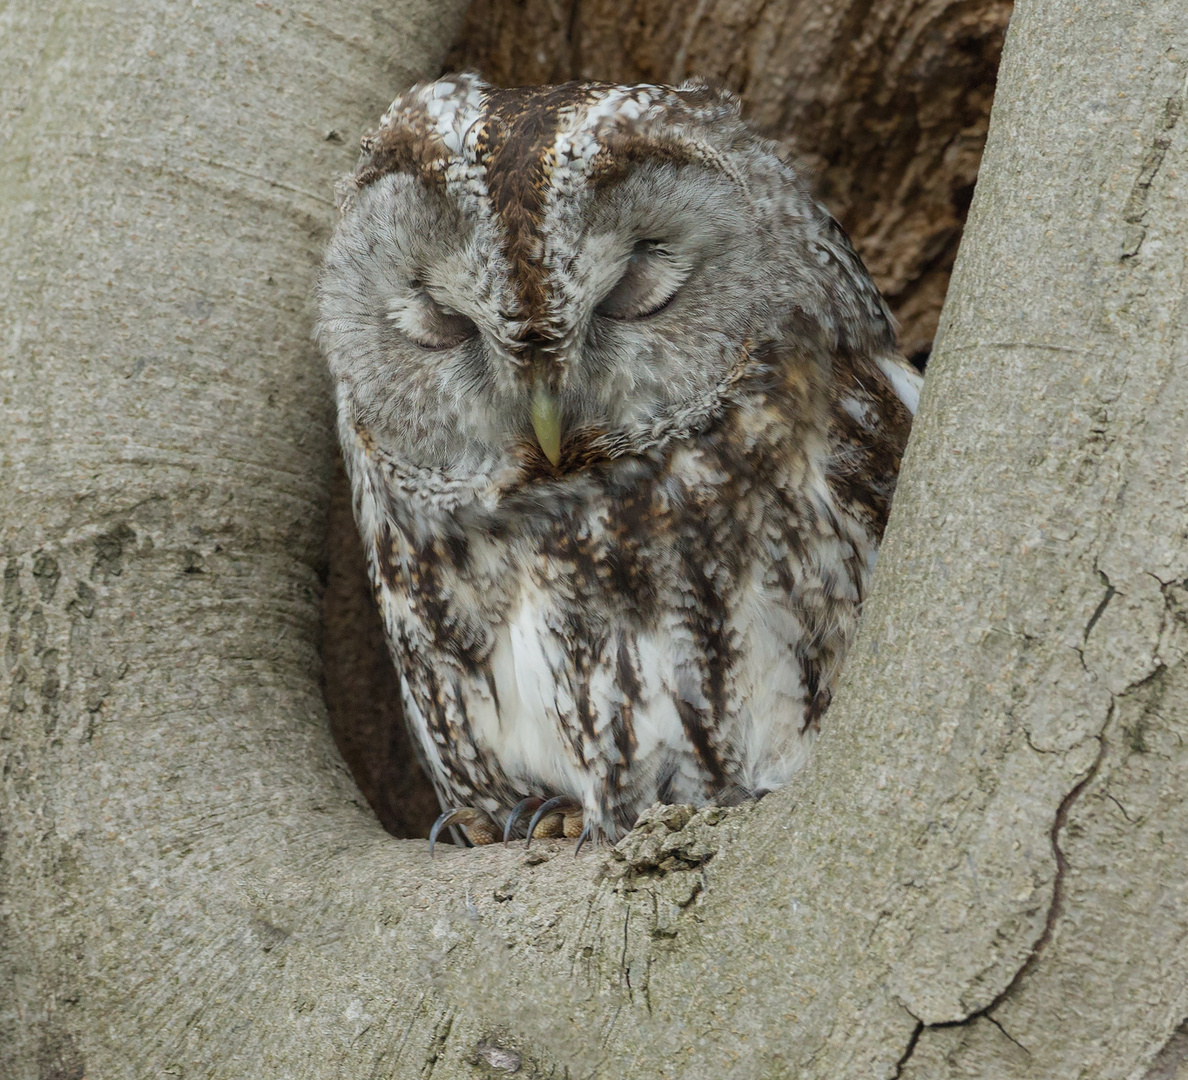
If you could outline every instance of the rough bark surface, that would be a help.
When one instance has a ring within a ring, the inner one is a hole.
[[[459,2],[244,4],[224,0],[49,4],[22,0],[0,6],[0,543],[3,567],[0,749],[3,759],[0,837],[0,1076],[54,1078],[179,1075],[269,1076],[261,1062],[288,1050],[252,1022],[269,977],[248,957],[271,955],[270,930],[248,916],[240,895],[255,856],[302,848],[316,863],[335,856],[334,813],[361,801],[331,743],[318,682],[319,564],[334,457],[329,379],[310,339],[314,274],[334,220],[333,179],[354,165],[357,138],[390,101],[394,88],[436,71],[464,12]]]
[[[513,86],[576,79],[677,82],[696,74],[738,91],[748,117],[767,135],[784,145],[814,176],[816,189],[849,231],[901,322],[901,342],[908,355],[923,359],[931,345],[981,159],[1002,42],[1012,0],[850,0],[830,4],[801,0],[772,4],[764,0],[475,0],[445,67],[480,71],[496,84]],[[382,632],[363,576],[353,571],[360,558],[357,543],[329,549],[332,578],[325,597],[327,699],[340,747],[383,824],[398,835],[427,835],[435,804],[427,781],[410,761],[396,717],[397,684],[380,647]],[[332,530],[345,537],[347,526],[332,518]]]
[[[3,107],[8,152],[0,160],[3,421],[0,430],[5,606],[0,1072],[19,1078],[140,1076],[553,1077],[1171,1077],[1182,1066],[1188,1001],[1188,361],[1188,16],[1179,0],[1143,5],[1027,0],[1012,21],[984,166],[868,614],[814,762],[794,784],[749,809],[656,813],[612,855],[551,844],[441,853],[386,836],[361,802],[330,742],[318,691],[316,566],[332,467],[325,382],[307,341],[309,282],[330,211],[319,193],[342,162],[327,133],[362,127],[394,78],[433,58],[430,6],[405,3],[398,31],[348,4],[289,16],[262,5],[177,9],[9,8],[0,62],[19,76]]]

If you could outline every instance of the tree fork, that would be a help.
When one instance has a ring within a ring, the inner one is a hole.
[[[19,76],[0,173],[4,290],[0,498],[5,574],[2,1055],[8,1076],[477,1076],[502,1074],[725,1077],[1170,1076],[1185,1051],[1188,726],[1188,437],[1185,233],[1188,228],[1188,16],[1179,3],[1077,5],[1021,2],[1008,37],[987,151],[869,609],[812,765],[791,785],[747,809],[653,812],[620,850],[573,857],[565,846],[445,852],[430,862],[424,842],[392,840],[363,806],[328,738],[316,667],[318,541],[333,461],[325,383],[307,337],[313,268],[332,213],[322,194],[346,155],[330,135],[364,129],[400,80],[431,69],[462,11],[425,3],[373,8],[131,8],[13,9],[0,56]]]

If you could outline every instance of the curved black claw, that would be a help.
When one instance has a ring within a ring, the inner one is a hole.
[[[595,833],[595,827],[591,821],[584,824],[584,825],[574,852],[574,856],[576,857],[585,843],[594,837]]]
[[[510,811],[505,824],[503,834],[503,845],[507,846],[516,822],[527,809],[535,809],[545,801],[538,797],[529,797],[519,801]]]
[[[430,831],[429,838],[429,855],[433,856],[436,841],[441,831],[449,826],[455,817],[461,814],[467,808],[457,807],[451,807],[443,812],[435,821]]]
[[[530,846],[537,825],[546,815],[562,806],[571,807],[575,805],[573,800],[567,796],[557,796],[544,801],[536,810],[528,825],[526,848]]]

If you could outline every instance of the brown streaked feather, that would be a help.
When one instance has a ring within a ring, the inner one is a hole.
[[[387,126],[375,134],[364,138],[361,143],[361,149],[367,160],[355,174],[355,187],[361,189],[391,173],[403,173],[419,177],[428,184],[439,186],[442,182],[444,169],[450,158],[449,150],[425,128],[411,125]]]
[[[505,251],[520,289],[522,309],[518,317],[525,321],[525,335],[535,332],[538,341],[549,337],[549,297],[542,260],[544,242],[540,232],[551,165],[551,151],[562,111],[587,101],[596,84],[572,82],[558,86],[489,90],[485,96],[489,141],[483,143],[478,156],[486,165],[487,187],[495,213],[499,216],[505,231]]]

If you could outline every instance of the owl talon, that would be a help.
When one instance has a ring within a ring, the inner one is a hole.
[[[498,829],[491,817],[484,811],[470,807],[453,807],[444,811],[435,821],[430,831],[429,840],[429,853],[432,858],[437,838],[446,827],[460,826],[464,829],[464,837],[473,845],[483,845],[493,843],[498,839]]]
[[[574,856],[576,857],[585,843],[595,837],[595,828],[593,823],[585,823],[574,851]]]
[[[533,838],[537,833],[537,827],[549,818],[544,830],[540,833],[540,837],[577,836],[582,822],[582,807],[572,799],[566,796],[556,796],[545,801],[539,805],[530,821],[527,831],[526,847],[529,847]]]
[[[528,797],[518,802],[509,813],[505,823],[503,834],[504,847],[508,845],[515,824],[525,811],[537,809],[545,800],[538,797]]]

